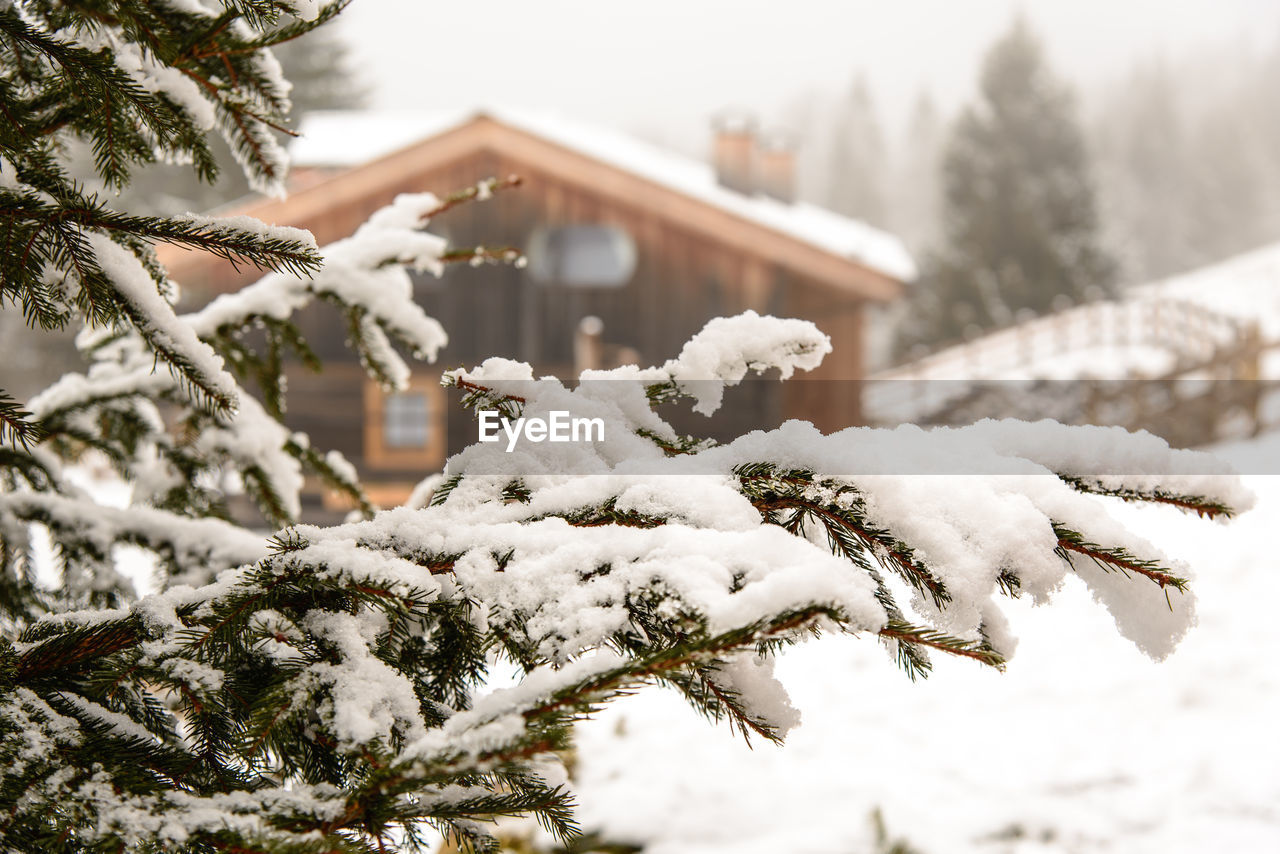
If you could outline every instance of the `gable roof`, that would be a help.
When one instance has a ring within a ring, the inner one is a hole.
[[[399,154],[422,143],[484,119],[550,143],[636,177],[743,220],[858,265],[900,283],[913,280],[917,273],[913,259],[897,237],[861,222],[804,202],[786,203],[761,195],[745,195],[719,185],[711,165],[662,149],[616,131],[553,116],[502,109],[488,109],[476,111],[441,113],[364,111],[318,111],[307,114],[289,151],[296,167],[356,167]]]

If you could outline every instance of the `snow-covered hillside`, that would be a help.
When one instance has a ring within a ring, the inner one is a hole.
[[[1258,507],[1226,526],[1205,527],[1161,508],[1116,508],[1126,521],[1193,564],[1201,623],[1166,662],[1155,664],[1111,632],[1108,618],[1080,585],[1069,585],[1052,608],[1010,612],[1022,645],[1006,674],[947,660],[923,683],[908,682],[873,641],[828,637],[786,653],[777,668],[804,720],[781,749],[764,743],[749,750],[723,727],[713,729],[674,695],[644,691],[581,728],[577,777],[583,823],[616,839],[648,842],[647,854],[827,854],[874,851],[870,813],[879,807],[892,836],[905,838],[924,854],[964,852],[1114,852],[1158,854],[1280,851],[1280,774],[1276,771],[1273,722],[1280,718],[1280,631],[1272,604],[1280,598],[1271,533],[1280,504],[1280,477],[1254,477],[1248,482],[1261,496]],[[1280,454],[1280,440],[1234,449],[1248,457]]]

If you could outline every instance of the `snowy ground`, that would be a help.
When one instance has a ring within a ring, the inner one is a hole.
[[[1017,603],[1009,611],[1022,645],[1004,675],[954,660],[937,660],[935,675],[921,684],[908,681],[870,639],[826,638],[787,653],[778,669],[805,721],[781,749],[762,743],[750,751],[724,727],[712,727],[671,694],[649,690],[630,698],[580,730],[577,782],[584,826],[605,829],[611,838],[649,842],[647,854],[780,854],[856,854],[874,851],[869,814],[878,806],[893,837],[903,837],[922,852],[1140,852],[1280,851],[1280,754],[1274,729],[1280,714],[1280,627],[1274,616],[1280,588],[1273,534],[1280,501],[1280,477],[1252,477],[1260,505],[1240,519],[1222,526],[1158,508],[1117,508],[1129,523],[1195,568],[1201,623],[1167,661],[1153,664],[1117,635],[1107,616],[1079,585],[1064,590],[1052,607],[1035,609]]]

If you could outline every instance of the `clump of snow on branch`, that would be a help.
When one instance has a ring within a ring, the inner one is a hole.
[[[790,378],[796,369],[813,370],[831,350],[830,339],[809,321],[759,316],[756,312],[749,310],[734,317],[714,318],[685,344],[678,356],[656,370],[628,372],[635,380],[652,382],[661,379],[670,381],[694,399],[693,410],[709,416],[720,407],[724,388],[738,383],[751,372],[762,373],[769,368],[776,368],[782,380]],[[601,379],[600,375],[592,374],[590,378]]]
[[[423,230],[430,214],[441,202],[431,193],[400,194],[392,204],[378,211],[350,237],[323,247],[324,268],[310,277],[277,272],[235,293],[222,295],[187,319],[199,335],[207,337],[222,329],[237,327],[256,317],[285,320],[319,296],[332,298],[344,305],[358,307],[361,314],[361,327],[372,350],[365,357],[384,369],[392,388],[403,388],[410,372],[387,336],[404,345],[417,358],[433,361],[449,339],[439,323],[426,315],[413,298],[413,285],[408,270],[441,274],[447,241]]]
[[[180,322],[169,305],[158,292],[156,282],[133,253],[118,245],[105,235],[90,232],[84,237],[94,251],[98,266],[130,309],[130,316],[141,333],[161,352],[186,361],[201,384],[233,406],[238,402],[235,379],[224,370],[222,361],[208,344],[200,340],[190,325]]]

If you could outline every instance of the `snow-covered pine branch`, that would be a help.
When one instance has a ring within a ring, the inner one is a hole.
[[[337,304],[346,313],[353,340],[368,371],[390,388],[403,388],[410,371],[392,346],[394,340],[416,357],[432,361],[447,341],[443,328],[413,301],[409,270],[440,275],[447,246],[443,239],[423,230],[442,203],[433,193],[401,194],[390,205],[374,213],[356,233],[323,249],[324,267],[313,275],[274,274],[240,291],[221,296],[187,319],[201,337],[233,348],[254,322],[267,326],[270,347],[287,345],[280,331],[297,311],[320,297]]]
[[[94,361],[86,375],[68,374],[30,403],[50,443],[65,447],[88,446],[106,454],[123,478],[133,484],[135,501],[182,513],[204,506],[211,511],[221,500],[209,487],[219,477],[236,474],[270,520],[282,525],[298,519],[304,469],[314,471],[373,511],[348,465],[333,451],[318,453],[305,435],[292,433],[275,419],[283,412],[283,390],[278,383],[279,359],[272,351],[288,343],[305,348],[291,321],[298,311],[320,298],[333,303],[366,330],[357,342],[371,375],[396,388],[407,380],[408,368],[389,342],[394,340],[419,357],[433,360],[447,339],[441,327],[414,302],[408,269],[440,271],[445,241],[422,230],[441,203],[431,194],[402,195],[375,215],[351,237],[323,248],[324,268],[314,275],[277,272],[240,291],[220,297],[196,313],[173,319],[190,339],[218,354],[226,354],[237,372],[262,382],[263,371],[272,370],[265,397],[276,409],[270,413],[232,380],[228,390],[242,402],[234,413],[218,417],[193,406],[178,377],[155,369],[153,352],[144,338],[123,332],[86,331],[78,341]],[[167,427],[156,402],[181,412],[182,436],[177,438]],[[259,325],[267,328],[266,353],[257,352],[246,340]],[[212,561],[200,576],[182,572],[184,580],[208,579],[222,566]],[[247,232],[262,226],[238,219],[223,228]],[[60,537],[64,527],[54,527],[55,541],[65,547]]]
[[[669,452],[677,437],[654,407],[672,395],[719,399],[688,384],[733,385],[750,370],[813,368],[826,342],[810,323],[747,315],[715,321],[687,347],[710,380],[691,381],[683,354],[660,368],[592,372],[572,390],[555,380],[533,381],[529,366],[500,359],[450,377],[480,406],[506,400],[525,418],[557,408],[604,419],[606,440],[570,446],[528,445],[517,454],[479,443],[453,459],[430,507],[387,511],[370,520],[327,529],[298,525],[278,535],[270,554],[203,587],[177,586],[117,612],[93,610],[37,622],[12,649],[15,684],[69,687],[57,663],[73,649],[75,678],[166,699],[187,730],[149,729],[167,752],[147,759],[162,778],[176,750],[191,750],[193,733],[227,718],[237,721],[235,758],[204,752],[187,761],[209,779],[239,779],[263,823],[241,831],[265,851],[318,831],[327,838],[358,830],[372,838],[424,822],[480,843],[475,819],[531,810],[561,834],[569,833],[567,792],[539,774],[547,756],[566,746],[571,722],[641,684],[662,683],[678,689],[694,706],[746,733],[778,740],[797,720],[784,691],[770,676],[769,652],[821,629],[879,636],[912,674],[927,671],[932,650],[1002,666],[1015,646],[998,606],[999,597],[1024,593],[1046,603],[1068,574],[1080,575],[1114,616],[1120,631],[1154,657],[1166,656],[1193,620],[1193,600],[1181,581],[1188,571],[1113,522],[1098,491],[1220,514],[1248,506],[1249,496],[1201,455],[1171,450],[1155,437],[1042,423],[989,422],[951,431],[851,429],[825,436],[800,421],[687,453]],[[209,810],[227,811],[224,827],[244,821],[216,792],[200,797],[154,792],[132,804],[131,838],[119,826],[86,834],[85,841],[162,839],[157,811],[202,837]],[[115,738],[79,707],[35,692],[10,713],[44,721],[53,740],[70,719]],[[27,779],[32,802],[69,818],[95,805],[102,781],[72,789]],[[331,805],[304,817],[284,794],[327,784]],[[490,648],[523,673],[513,688],[489,689]],[[110,695],[80,693],[83,700],[114,710]],[[476,774],[494,775],[494,788],[475,787]]]

